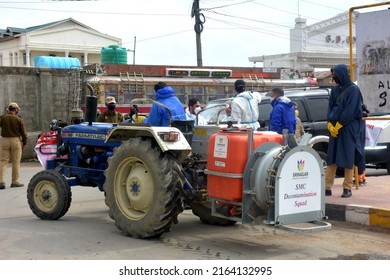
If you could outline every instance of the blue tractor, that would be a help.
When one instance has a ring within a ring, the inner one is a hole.
[[[117,125],[109,123],[96,123],[97,98],[91,94],[87,99],[86,122],[69,125],[58,131],[58,145],[55,158],[47,161],[46,169],[34,175],[28,184],[27,197],[30,208],[35,215],[44,220],[57,220],[66,214],[71,204],[72,196],[70,187],[79,186],[97,187],[100,191],[104,191],[110,217],[114,219],[117,227],[126,235],[138,238],[156,237],[169,230],[172,224],[177,222],[177,215],[183,211],[183,195],[184,177],[181,173],[181,163],[187,158],[191,151],[190,146],[180,130],[174,127],[154,127],[139,125]],[[93,89],[89,87],[92,94]]]

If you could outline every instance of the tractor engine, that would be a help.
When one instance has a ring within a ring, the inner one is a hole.
[[[96,123],[92,126],[89,126],[87,123],[66,126],[61,133],[61,138],[62,144],[58,149],[61,156],[67,155],[68,164],[64,168],[64,175],[68,177],[76,177],[79,185],[97,186],[103,191],[104,177],[103,171],[108,167],[108,158],[112,156],[114,148],[120,145],[120,141],[105,142],[108,132],[112,130],[113,125],[108,123]],[[59,164],[54,162],[48,162],[48,169],[51,169],[50,164]]]

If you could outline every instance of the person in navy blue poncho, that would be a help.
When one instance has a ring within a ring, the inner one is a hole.
[[[343,192],[341,197],[347,198],[352,196],[353,174],[353,167],[361,162],[364,156],[365,136],[365,125],[362,119],[363,115],[362,106],[362,97],[359,87],[352,82],[350,78],[347,66],[343,64],[338,64],[331,71],[336,84],[332,89],[330,96],[327,115],[328,127],[330,134],[327,156],[326,185],[325,195],[332,195],[331,189],[334,183],[335,175],[337,167],[344,168]]]

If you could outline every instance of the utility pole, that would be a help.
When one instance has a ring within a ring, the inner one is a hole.
[[[134,36],[134,45],[133,50],[127,49],[127,51],[133,52],[133,65],[135,65],[135,59],[136,45],[136,36]]]
[[[205,19],[204,15],[200,12],[199,4],[199,0],[194,0],[193,3],[191,15],[192,18],[195,17],[195,22],[194,29],[196,33],[196,39],[197,59],[197,66],[201,67],[202,65],[203,67],[202,56],[201,35],[201,33],[203,30],[203,24],[205,23]]]

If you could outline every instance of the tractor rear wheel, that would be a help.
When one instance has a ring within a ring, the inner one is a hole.
[[[44,170],[33,176],[29,183],[27,191],[27,198],[30,208],[35,215],[41,219],[46,220],[56,220],[64,216],[70,207],[72,198],[71,189],[68,185],[66,179],[58,172],[54,170]]]
[[[151,140],[142,140],[139,138],[134,138],[123,143],[120,147],[116,148],[112,157],[108,159],[109,163],[108,167],[105,172],[106,180],[104,187],[106,195],[106,203],[110,209],[110,217],[114,219],[116,227],[121,230],[124,234],[137,238],[150,238],[160,236],[162,233],[170,231],[172,223],[177,223],[177,215],[183,211],[181,197],[182,197],[178,187],[180,183],[179,177],[173,169],[173,159],[166,155],[163,155],[159,149],[153,146]]]

